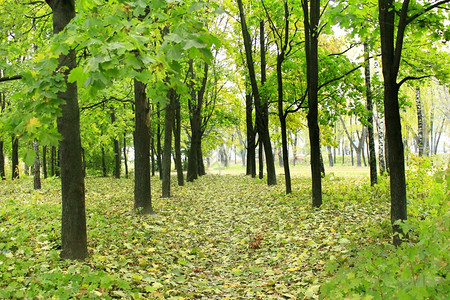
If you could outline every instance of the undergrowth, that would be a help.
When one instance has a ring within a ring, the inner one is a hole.
[[[46,179],[42,191],[33,191],[31,178],[1,183],[0,210],[0,298],[49,299],[53,298],[106,299],[306,299],[324,297],[329,299],[371,297],[378,299],[445,296],[448,290],[447,272],[448,266],[448,215],[444,206],[437,199],[445,193],[443,172],[437,181],[422,177],[409,180],[408,193],[414,214],[407,226],[411,229],[411,242],[398,250],[390,248],[391,232],[389,217],[389,191],[387,178],[382,178],[377,186],[371,188],[366,177],[343,177],[329,176],[323,181],[324,205],[320,210],[311,209],[310,178],[293,178],[293,194],[286,196],[282,185],[268,187],[264,182],[241,176],[222,176],[208,175],[183,187],[172,186],[173,198],[162,200],[159,179],[152,180],[153,202],[157,216],[141,216],[133,214],[133,183],[131,179],[90,178],[86,179],[86,191],[89,258],[84,262],[60,260],[60,188],[58,179]],[[422,191],[412,189],[412,180],[427,180]]]

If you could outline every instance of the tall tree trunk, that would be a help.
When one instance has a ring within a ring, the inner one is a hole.
[[[321,165],[320,160],[321,156],[320,145],[320,133],[318,123],[318,42],[320,11],[320,0],[311,0],[308,8],[308,1],[303,0],[304,23],[305,33],[305,50],[307,66],[308,100],[308,116],[307,114],[310,144],[311,163],[312,183],[312,207],[320,207],[322,203],[322,198]]]
[[[395,20],[397,11],[394,7],[394,0],[379,0],[379,18],[381,42],[382,66],[384,81],[384,106],[387,144],[388,150],[388,158],[390,178],[391,210],[391,220],[394,234],[392,243],[396,246],[400,245],[405,236],[403,231],[397,221],[406,221],[407,215],[405,169],[401,122],[398,95],[400,86],[397,82],[397,78],[400,65],[404,34],[407,23],[407,18],[409,0],[405,0],[402,8],[400,12],[400,18],[397,28],[397,33],[395,33],[396,24]]]
[[[165,111],[165,126],[164,133],[165,131],[164,140],[164,144],[162,162],[162,197],[166,198],[170,197],[170,186],[171,164],[172,142],[172,136],[174,120],[175,116],[174,117],[175,112],[174,107],[175,103],[176,93],[174,89],[170,88],[167,96],[168,96],[169,103],[167,105]]]
[[[4,142],[2,141],[0,141],[0,174],[1,180],[6,180],[5,167],[4,147]]]
[[[421,103],[420,88],[416,86],[416,104],[417,112],[418,128],[417,141],[419,153],[418,153],[421,158],[424,154],[424,130],[422,105]]]
[[[333,161],[332,147],[329,145],[327,145],[328,156],[329,166],[332,167],[334,166]]]
[[[173,132],[174,134],[175,162],[176,160],[177,177],[178,185],[180,186],[184,186],[184,181],[183,168],[181,152],[181,111],[180,98],[177,94],[177,96],[175,100],[175,119]]]
[[[256,134],[254,130],[252,113],[253,109],[253,100],[252,96],[249,92],[246,96],[246,120],[247,142],[247,158],[246,171],[246,175],[250,175],[253,179],[256,175],[255,173],[256,171],[255,165],[256,163],[256,155],[255,136]]]
[[[377,170],[376,157],[374,136],[373,107],[371,84],[370,59],[369,47],[367,43],[364,43],[365,63],[365,74],[366,96],[366,108],[369,113],[367,130],[368,130],[369,157],[370,177],[371,186],[377,185]]]
[[[59,60],[60,70],[65,70],[65,75],[66,87],[65,91],[58,93],[58,98],[63,100],[60,106],[62,115],[57,118],[57,127],[62,139],[60,142],[61,160],[60,164],[61,168],[62,210],[62,226],[61,231],[62,245],[61,258],[66,259],[84,259],[88,256],[87,247],[86,219],[85,214],[85,191],[81,157],[80,121],[76,83],[71,83],[67,82],[67,76],[72,69],[76,67],[76,54],[74,50],[70,50],[69,53],[60,55]],[[63,30],[66,26],[75,16],[75,0],[45,0],[53,12],[53,31],[56,34]]]
[[[48,176],[47,167],[47,146],[43,146],[42,160],[43,172],[43,176],[45,180]]]
[[[198,148],[198,174],[199,176],[203,176],[207,174],[206,173],[204,163],[202,147],[202,140],[200,137],[200,144]]]
[[[239,8],[239,12],[246,56],[247,67],[251,83],[252,91],[255,103],[257,128],[260,139],[264,145],[264,150],[266,158],[267,174],[267,181],[268,185],[276,185],[276,177],[274,161],[268,128],[266,120],[263,116],[260,93],[259,93],[254,66],[252,54],[252,48],[251,41],[246,22],[243,9],[242,0],[236,0]]]
[[[153,214],[151,194],[150,167],[150,109],[146,93],[146,85],[138,80],[134,79],[135,114],[135,128],[134,137],[135,159],[135,177],[134,200],[134,208],[137,213],[142,214]]]
[[[18,153],[19,145],[18,139],[15,137],[13,137],[12,140],[12,159],[11,163],[12,171],[12,180],[20,178],[19,177],[19,157]]]
[[[195,91],[193,83],[195,76],[194,71],[193,60],[189,60],[189,70],[192,80],[190,84],[190,90],[191,97],[189,100],[191,135],[191,144],[188,156],[187,181],[191,182],[199,177],[199,164],[203,163],[199,156],[201,150],[202,124],[202,119],[201,115],[208,76],[209,69],[207,64],[204,63],[202,84],[199,90]]]
[[[4,146],[4,141],[2,140],[0,140],[0,174],[1,180],[6,180],[5,165]],[[0,112],[3,112],[5,108],[6,105],[5,100],[4,93],[0,93]]]
[[[157,120],[158,118],[157,127],[157,163],[159,174],[160,179],[162,179],[162,149],[161,142],[162,136],[161,125],[160,106],[160,105],[161,104],[157,103]]]
[[[117,137],[116,136],[113,140],[114,152],[114,157],[115,165],[114,172],[114,176],[116,179],[120,179],[121,165],[121,157],[119,141]],[[111,123],[114,124],[116,120],[115,112],[113,111],[112,111],[110,116],[111,118]]]
[[[123,140],[123,156],[124,160],[125,174],[125,178],[128,178],[129,171],[128,168],[128,161],[127,148],[126,133],[124,133]]]
[[[154,134],[152,134],[151,137],[151,172],[152,176],[155,176],[156,162],[155,157],[156,153],[155,148],[155,141]]]
[[[261,56],[260,54],[261,66],[261,86],[265,85],[267,78],[267,72],[266,51],[267,51],[265,43],[266,39],[265,34],[265,26],[264,21],[260,21],[260,48]],[[263,180],[264,174],[264,161],[263,157],[264,151],[264,147],[262,139],[258,136],[259,141],[258,154],[259,174],[259,178]],[[259,111],[263,112],[264,116],[259,117],[265,117],[267,111],[268,116],[268,101],[266,96],[262,101],[262,106]],[[268,118],[266,118],[267,123],[268,125]],[[257,130],[253,130],[255,134]]]
[[[33,149],[35,153],[35,158],[33,166],[34,185],[34,189],[36,190],[41,189],[40,171],[40,167],[39,148],[39,144],[37,140],[34,140],[33,143]]]

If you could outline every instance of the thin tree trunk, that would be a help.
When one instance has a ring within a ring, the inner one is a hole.
[[[42,160],[43,172],[43,176],[45,180],[48,176],[47,167],[47,146],[43,146]]]
[[[256,151],[255,140],[255,134],[256,134],[254,130],[252,113],[253,109],[253,100],[252,96],[249,92],[246,96],[246,120],[247,142],[247,158],[246,171],[246,175],[250,175],[253,179],[256,175],[255,172],[256,154],[255,149]]]
[[[259,93],[253,61],[251,39],[248,31],[243,9],[242,0],[237,0],[238,5],[245,50],[247,66],[251,83],[252,91],[255,103],[257,128],[260,139],[264,145],[264,150],[266,158],[267,172],[267,181],[268,185],[276,185],[276,177],[275,168],[272,150],[272,146],[270,142],[270,137],[266,120],[263,115],[260,93]]]
[[[20,178],[19,177],[19,157],[18,153],[19,145],[18,139],[15,137],[13,137],[12,140],[12,159],[11,163],[12,171],[12,180]]]
[[[370,166],[370,178],[371,186],[377,185],[377,170],[376,157],[375,146],[374,133],[373,110],[373,106],[371,86],[370,58],[369,48],[367,43],[364,43],[365,63],[365,74],[366,96],[366,109],[369,111],[367,131],[368,129],[369,168]]]
[[[162,161],[162,197],[166,198],[170,197],[170,184],[171,164],[172,142],[172,137],[175,111],[174,109],[176,93],[175,93],[174,89],[170,88],[168,94],[168,98],[169,102],[166,107],[165,112],[165,126],[164,133],[165,131],[164,142],[163,154]]]
[[[114,150],[114,157],[115,165],[114,172],[114,176],[116,179],[120,179],[121,167],[121,157],[119,141],[117,138],[114,138],[113,142]],[[110,117],[111,115],[111,123],[114,124],[116,120],[115,112],[113,111],[112,110]]]
[[[127,148],[126,133],[124,133],[123,140],[123,154],[124,162],[125,174],[125,178],[128,178],[129,173],[128,166],[128,161]]]
[[[0,141],[0,174],[1,180],[6,180],[5,167],[4,147],[4,142],[2,141]]]
[[[419,153],[418,153],[421,158],[424,154],[424,135],[423,116],[422,105],[421,103],[420,88],[416,86],[416,104],[417,112],[418,128],[417,141]]]
[[[34,140],[33,143],[33,149],[35,153],[35,158],[33,167],[34,185],[34,189],[36,190],[41,189],[40,171],[40,167],[39,148],[39,144],[37,140]]]
[[[180,186],[184,186],[184,180],[182,160],[181,153],[181,110],[180,99],[178,95],[177,94],[175,101],[175,119],[173,132],[174,134],[175,161],[177,172],[177,177],[178,185]]]
[[[51,175],[52,177],[56,175],[55,171],[56,159],[56,147],[54,146],[52,146],[51,151],[50,163]]]
[[[333,167],[334,165],[333,159],[332,148],[330,145],[327,145],[328,156],[329,164],[330,167]]]
[[[158,118],[157,127],[157,163],[160,179],[162,179],[162,158],[161,160],[162,153],[161,138],[162,140],[161,123],[160,109],[160,105],[161,104],[157,103],[157,120]]]

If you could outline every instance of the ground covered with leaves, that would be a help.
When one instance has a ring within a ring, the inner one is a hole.
[[[355,263],[361,265],[361,250],[368,251],[372,259],[377,255],[388,257],[396,252],[388,246],[391,239],[387,180],[383,179],[378,186],[370,188],[367,177],[329,177],[324,180],[324,204],[320,210],[311,209],[310,177],[298,177],[293,180],[293,194],[285,197],[283,185],[269,187],[262,181],[243,176],[208,175],[183,187],[173,186],[173,198],[160,199],[160,182],[155,178],[152,183],[155,216],[141,216],[133,213],[133,179],[90,178],[86,180],[86,191],[89,257],[85,262],[63,261],[59,259],[60,227],[60,188],[58,179],[46,179],[42,191],[33,191],[31,178],[1,183],[0,210],[0,298],[56,298],[193,299],[305,299],[323,297],[333,299],[352,295],[357,298],[362,295],[378,299],[389,297],[389,291],[371,289],[370,284],[377,286],[383,278],[351,280],[359,274],[351,268]],[[445,298],[448,285],[446,257],[449,237],[448,227],[441,230],[445,244],[439,253],[427,258],[437,265],[438,278],[433,278],[439,298]],[[430,209],[422,207],[418,201],[413,215],[425,217],[431,214]],[[415,197],[422,200],[430,196],[430,188],[414,191],[409,188],[410,195],[427,194]],[[347,284],[342,293],[336,295],[334,283],[341,285],[339,279]],[[399,283],[393,282],[393,290],[398,290]],[[377,252],[370,252],[375,247],[383,247]],[[442,205],[438,204],[434,209],[441,211]],[[442,182],[442,196],[446,186]],[[409,248],[418,248],[411,244]]]

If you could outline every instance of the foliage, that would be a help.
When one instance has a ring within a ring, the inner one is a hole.
[[[409,241],[396,249],[390,245],[374,245],[359,252],[356,257],[341,265],[340,271],[321,287],[321,296],[326,299],[445,299],[449,297],[450,284],[448,280],[448,271],[450,236],[448,229],[450,225],[450,217],[448,208],[448,191],[450,174],[449,170],[434,172],[429,160],[416,158],[408,172],[408,188],[410,215],[410,219],[401,225],[403,229],[409,236]],[[328,272],[334,273],[341,263],[335,259],[331,259],[327,266]]]

